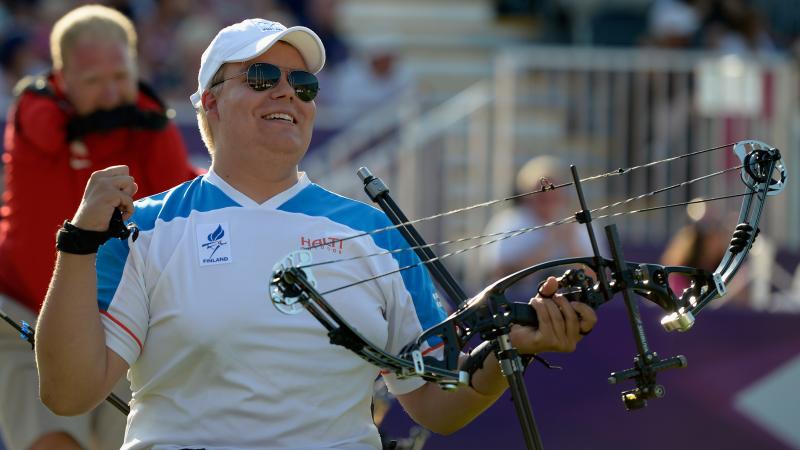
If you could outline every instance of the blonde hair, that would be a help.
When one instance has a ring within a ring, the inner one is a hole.
[[[209,152],[212,156],[215,149],[215,144],[213,134],[208,122],[204,107],[201,102],[199,107],[196,110],[198,126],[201,137]],[[224,79],[224,68],[227,64],[223,64],[217,71],[212,78],[209,84],[210,87]],[[222,83],[209,89],[211,91],[217,96],[222,88]]]
[[[50,49],[54,70],[61,70],[65,65],[64,56],[68,51],[78,40],[87,36],[104,40],[115,38],[128,46],[131,56],[135,61],[137,40],[137,36],[132,22],[119,11],[105,6],[93,4],[79,7],[67,13],[54,24],[50,37]]]

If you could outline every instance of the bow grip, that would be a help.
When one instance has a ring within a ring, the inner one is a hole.
[[[539,323],[536,311],[529,303],[519,302],[510,302],[508,312],[510,321],[517,324],[538,328]],[[584,298],[580,296],[581,293],[570,292],[562,294],[567,298],[568,301],[580,301],[595,309],[601,304],[593,300],[595,298]]]
[[[538,328],[539,323],[535,309],[528,303],[516,302],[510,303],[510,314],[511,322],[531,327]]]

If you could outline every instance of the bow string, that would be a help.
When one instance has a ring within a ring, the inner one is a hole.
[[[522,198],[573,186],[576,182],[567,182],[559,184],[543,183],[540,189],[530,191],[498,199],[491,200],[412,220],[351,235],[340,239],[340,241],[345,241],[395,230],[400,228],[478,209],[488,207]],[[734,146],[736,142],[704,149],[626,168],[621,168],[580,179],[582,183],[628,174],[634,171],[680,160]],[[721,174],[716,172],[683,183],[643,194],[638,197],[644,197],[685,185]],[[721,171],[724,173],[742,168],[742,165]],[[535,229],[562,224],[556,221]],[[324,244],[317,245],[304,248],[310,250],[324,246]],[[712,198],[707,201],[716,200],[719,198]],[[412,250],[413,246],[406,249]],[[479,238],[485,236],[475,236]]]

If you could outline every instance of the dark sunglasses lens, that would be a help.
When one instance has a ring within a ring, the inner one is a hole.
[[[289,80],[290,84],[294,89],[298,98],[303,101],[308,102],[313,101],[319,91],[318,80],[315,75],[305,71],[292,71],[289,75]]]
[[[247,75],[247,82],[252,89],[258,91],[262,91],[270,88],[276,85],[280,79],[281,73],[280,69],[272,64],[264,63],[254,63],[248,68]]]

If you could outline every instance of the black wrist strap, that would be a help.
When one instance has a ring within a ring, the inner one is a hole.
[[[485,361],[488,356],[495,351],[496,345],[495,341],[483,341],[469,353],[461,367],[461,370],[465,371],[470,375],[469,380],[469,386],[474,388],[472,383],[474,374],[483,367]],[[537,358],[535,355],[520,355],[523,365],[526,369],[532,359]]]
[[[125,241],[130,236],[135,243],[140,231],[134,222],[128,225],[124,223],[121,211],[117,208],[114,208],[107,231],[91,231],[81,229],[66,221],[58,232],[56,239],[56,248],[60,251],[65,253],[78,254],[83,255],[96,253],[101,245],[111,238],[117,238]]]
[[[473,376],[479,369],[483,368],[484,362],[490,353],[494,352],[496,345],[495,341],[483,341],[469,353],[461,367],[461,370],[465,371],[470,375],[469,380],[469,386],[474,388],[473,383]],[[539,355],[522,355],[521,353],[520,357],[526,373],[528,367],[533,360],[537,361],[549,369],[554,370],[561,370],[564,368],[550,363]]]
[[[86,255],[96,253],[101,245],[105,243],[112,235],[109,230],[103,231],[92,231],[80,229],[66,220],[57,233],[56,240],[56,247],[58,251],[73,254]]]
[[[494,348],[493,341],[483,341],[468,354],[465,360],[461,365],[461,369],[469,374],[469,386],[474,388],[473,381],[474,375],[479,369],[483,368],[484,362],[488,355],[493,352]]]

